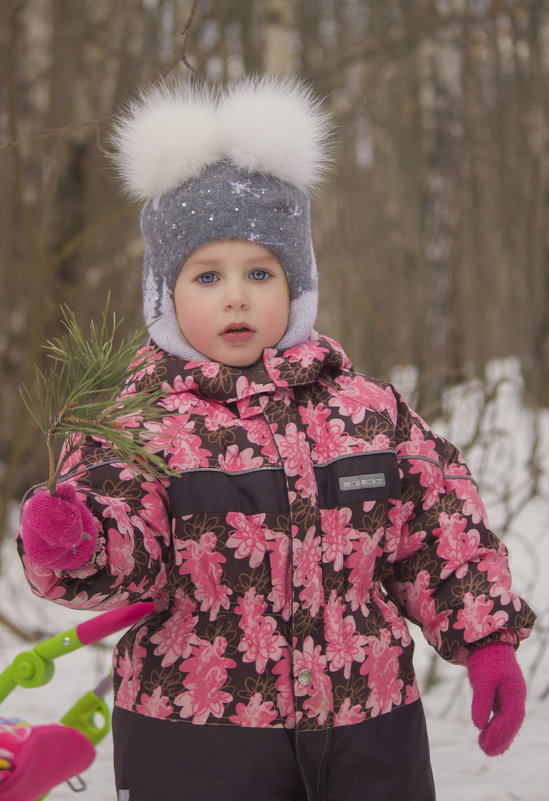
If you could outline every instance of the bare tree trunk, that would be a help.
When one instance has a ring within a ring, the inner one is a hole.
[[[295,72],[296,64],[295,50],[293,41],[294,27],[294,0],[265,0],[264,46],[263,51],[263,67],[266,72],[291,75]]]

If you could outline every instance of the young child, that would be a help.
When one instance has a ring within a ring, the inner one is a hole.
[[[133,196],[146,200],[141,217],[144,245],[144,308],[154,366],[133,376],[129,389],[163,384],[162,422],[146,424],[154,435],[150,446],[177,474],[167,479],[140,478],[99,440],[85,439],[55,497],[38,490],[24,505],[18,546],[33,592],[58,603],[80,609],[105,609],[152,598],[156,610],[122,637],[114,654],[115,703],[113,725],[117,798],[132,801],[167,799],[283,801],[430,801],[435,798],[424,717],[412,663],[413,645],[404,617],[420,624],[427,639],[444,659],[467,667],[473,691],[473,718],[486,754],[502,754],[518,732],[524,714],[525,684],[513,651],[534,625],[533,611],[512,591],[505,547],[487,527],[484,506],[460,453],[411,410],[390,384],[356,373],[338,343],[313,331],[317,307],[317,273],[311,240],[308,193],[323,172],[330,121],[318,103],[301,84],[268,78],[243,82],[216,95],[188,87],[152,89],[133,105],[117,128],[118,163]]]

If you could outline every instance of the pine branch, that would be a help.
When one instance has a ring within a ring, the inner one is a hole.
[[[115,313],[109,315],[109,297],[98,325],[93,320],[90,325],[90,336],[86,340],[79,327],[73,311],[66,306],[62,307],[62,321],[66,334],[47,342],[45,348],[51,361],[45,372],[35,365],[35,387],[33,393],[24,385],[21,390],[23,401],[45,437],[49,463],[49,476],[46,485],[53,496],[62,467],[79,446],[82,436],[90,436],[106,441],[117,458],[139,473],[146,473],[154,476],[171,473],[164,460],[146,447],[151,435],[143,424],[160,418],[161,411],[156,404],[163,394],[161,386],[124,392],[123,387],[134,371],[146,369],[152,356],[147,350],[135,357],[145,340],[146,328],[139,331],[127,341],[116,342],[122,320],[117,321]],[[58,439],[64,442],[63,454],[60,458],[55,450]],[[128,418],[134,418],[132,427],[128,426]]]

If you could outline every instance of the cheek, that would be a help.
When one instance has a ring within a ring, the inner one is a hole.
[[[286,291],[280,294],[278,298],[272,300],[267,306],[265,310],[265,319],[268,320],[269,327],[278,334],[280,339],[288,326],[290,306],[288,293]]]
[[[194,334],[202,319],[204,319],[204,311],[199,303],[196,302],[192,288],[187,287],[185,291],[174,291],[174,305],[178,324],[184,335],[189,334]]]

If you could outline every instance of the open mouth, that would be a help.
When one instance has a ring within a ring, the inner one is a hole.
[[[223,334],[230,333],[252,332],[253,330],[248,324],[244,323],[236,323],[234,324],[230,324],[224,329]]]
[[[245,341],[253,335],[254,331],[247,323],[237,323],[230,323],[223,331],[221,335],[225,340],[234,342],[239,341]]]

